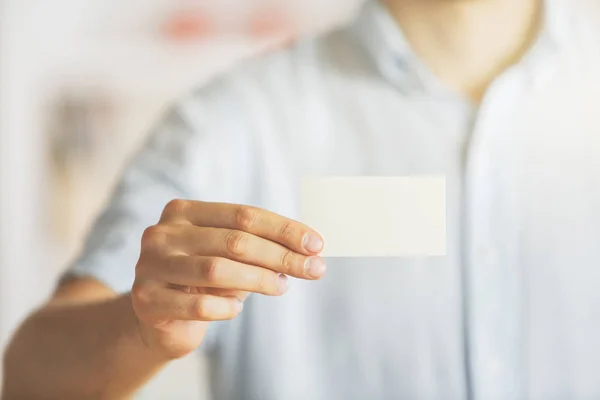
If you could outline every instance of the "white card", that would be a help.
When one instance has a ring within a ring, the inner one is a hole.
[[[446,177],[432,176],[420,177],[330,177],[306,178],[302,180],[301,197],[301,221],[321,234],[325,241],[322,257],[389,257],[412,256],[440,256],[446,254]]]

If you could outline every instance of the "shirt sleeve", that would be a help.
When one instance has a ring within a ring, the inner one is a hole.
[[[175,198],[231,202],[239,203],[249,201],[246,195],[252,172],[252,163],[247,150],[250,146],[249,127],[238,118],[231,118],[232,110],[239,109],[237,97],[217,83],[192,94],[171,108],[127,167],[108,204],[94,224],[79,255],[66,272],[65,277],[92,277],[102,282],[118,293],[127,293],[134,282],[136,264],[140,250],[141,236],[145,228],[157,222],[166,203]]]

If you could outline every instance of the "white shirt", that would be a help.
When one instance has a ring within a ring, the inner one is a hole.
[[[303,175],[360,176],[446,175],[448,186],[448,254],[444,258],[328,259],[328,275],[320,282],[293,281],[290,292],[280,299],[253,295],[237,320],[212,324],[209,337],[203,347],[211,361],[211,386],[215,399],[501,399],[600,399],[600,192],[599,55],[592,26],[575,12],[548,1],[545,30],[527,56],[493,83],[479,108],[445,88],[415,56],[387,12],[377,2],[370,2],[353,25],[318,38],[307,39],[269,56],[248,62],[176,103],[130,165],[113,198],[95,226],[71,273],[96,277],[121,293],[131,289],[142,229],[156,222],[164,205],[173,197],[256,205],[293,218],[298,218],[298,182]]]

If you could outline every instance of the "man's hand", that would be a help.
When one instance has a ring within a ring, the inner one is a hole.
[[[139,320],[142,338],[149,347],[168,358],[178,358],[192,351],[201,343],[209,321],[233,319],[242,311],[244,300],[250,292],[274,296],[283,295],[288,289],[288,276],[312,280],[320,279],[325,274],[325,263],[317,255],[323,249],[323,240],[315,231],[300,223],[263,210],[247,206],[179,200],[168,203],[158,224],[147,228],[143,235],[141,254],[136,267],[136,276],[131,295],[134,310]]]

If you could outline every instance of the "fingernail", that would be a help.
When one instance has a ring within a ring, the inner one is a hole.
[[[305,267],[307,275],[315,279],[321,278],[324,274],[326,270],[326,265],[323,260],[317,257],[311,257],[307,259]]]
[[[277,277],[277,285],[279,288],[279,293],[283,294],[289,290],[290,286],[290,282],[288,278],[285,274],[279,274]]]
[[[289,281],[288,277],[284,274],[279,274],[278,277],[278,286],[281,294],[286,293],[289,288]]]
[[[321,251],[323,247],[323,242],[317,235],[306,233],[303,239],[303,246],[306,251],[313,253],[317,253]]]

